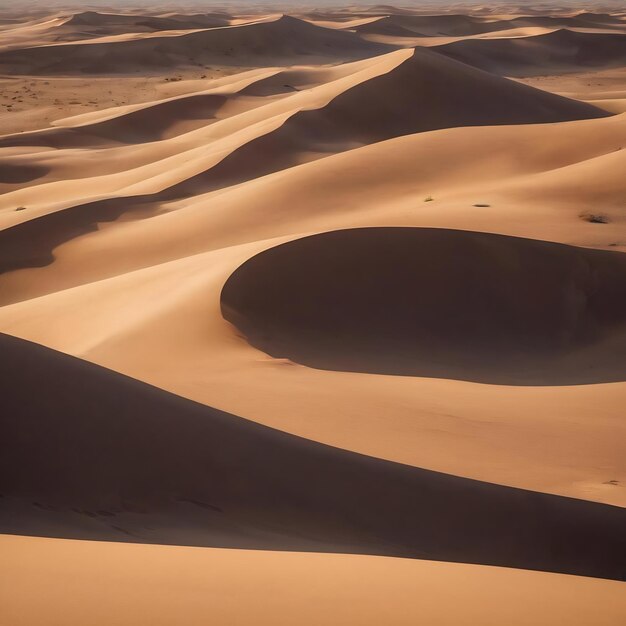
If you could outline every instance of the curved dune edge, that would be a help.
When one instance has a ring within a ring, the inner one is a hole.
[[[0,51],[0,71],[46,75],[63,75],[80,73],[95,74],[125,72],[141,69],[148,72],[191,63],[220,63],[227,66],[248,67],[262,63],[290,65],[293,58],[308,56],[325,62],[362,58],[391,50],[395,47],[364,41],[356,33],[323,28],[293,17],[282,15],[267,20],[191,31],[166,31],[127,36],[112,36],[101,42],[97,39],[46,45],[37,47]]]
[[[3,308],[0,321],[7,332],[83,358],[177,394],[290,433],[373,456],[476,479],[624,506],[625,466],[620,444],[624,427],[621,411],[625,387],[619,384],[558,387],[492,386],[453,380],[361,375],[317,370],[270,358],[253,348],[220,316],[219,295],[229,276],[251,256],[281,240],[232,247],[133,272]]]
[[[3,588],[3,613],[13,626],[53,626],[60,614],[69,624],[136,626],[138,618],[155,626],[173,626],[184,612],[186,626],[205,626],[208,617],[214,623],[236,626],[260,625],[287,626],[297,623],[306,626],[354,624],[375,626],[392,621],[395,626],[411,626],[420,622],[442,626],[470,626],[505,623],[511,626],[551,626],[562,623],[571,626],[617,626],[626,612],[623,585],[618,582],[507,569],[363,556],[206,549],[0,536],[3,562],[12,575]],[[288,589],[288,599],[276,591]],[[34,599],[33,587],[39,591]]]
[[[363,34],[422,37],[427,38],[455,37],[459,38],[481,36],[496,36],[500,33],[504,34],[516,29],[543,29],[584,28],[626,30],[626,24],[614,16],[588,13],[574,16],[536,16],[526,15],[514,17],[493,19],[472,15],[455,14],[445,15],[403,15],[395,12],[377,19],[363,20],[363,22],[354,24],[354,29]]]
[[[233,20],[225,14],[189,15],[179,15],[173,14],[161,16],[133,14],[119,14],[90,11],[85,11],[68,15],[64,14],[23,23],[3,32],[1,43],[3,49],[18,49],[70,42],[82,41],[113,36],[127,36],[131,34],[151,34],[161,31],[167,31],[203,29],[229,25]]]
[[[13,160],[24,159],[32,165],[41,162],[49,171],[28,187],[19,191],[19,177],[2,202],[3,207],[12,202],[38,205],[38,198],[61,196],[69,202],[77,191],[84,196],[84,181],[89,178],[92,197],[119,189],[120,176],[127,186],[155,178],[155,167],[174,169],[184,156],[187,163],[208,144],[217,152],[225,139],[242,132],[247,138],[227,151],[228,162],[219,168],[206,155],[185,178],[192,179],[195,193],[221,188],[347,149],[408,134],[462,126],[547,123],[607,117],[611,114],[590,104],[558,96],[474,69],[438,54],[419,49],[398,51],[319,72],[312,68],[287,71],[271,70],[241,79],[241,83],[151,103],[122,108],[107,119],[91,114],[60,127],[0,138],[0,143]],[[247,98],[235,89],[254,94],[275,86],[285,91],[287,83],[287,95],[280,99]],[[156,182],[144,184],[145,192],[163,191]],[[98,150],[97,159],[85,160],[84,149]],[[264,127],[279,116],[283,120],[268,132]],[[25,154],[15,157],[9,149],[19,147]],[[40,150],[44,147],[62,148],[53,152]]]
[[[626,368],[622,368],[626,339],[626,255],[503,236],[454,230],[387,227],[334,231],[299,239],[268,249],[244,263],[227,281],[221,293],[222,314],[256,347],[273,356],[321,369],[383,374],[451,378],[503,384],[555,385],[626,381]]]
[[[488,71],[513,76],[526,76],[543,73],[556,73],[569,71],[623,66],[626,61],[626,32],[607,33],[581,32],[562,28],[552,32],[526,37],[507,39],[467,39],[437,46],[433,49],[452,58]]]
[[[339,222],[345,227],[363,225],[360,213],[376,210],[378,224],[392,210],[395,223],[462,228],[560,241],[572,241],[590,246],[622,245],[619,228],[601,229],[580,220],[580,215],[601,205],[616,216],[624,193],[623,168],[626,115],[602,119],[544,126],[476,128],[458,128],[396,139],[304,164],[281,174],[259,178],[215,196],[200,193],[207,180],[193,176],[196,166],[205,171],[207,159],[219,162],[215,169],[226,175],[236,174],[227,157],[236,146],[263,131],[262,127],[235,134],[237,139],[225,141],[207,156],[205,147],[199,164],[190,159],[193,149],[138,169],[137,174],[153,175],[139,188],[132,173],[129,187],[119,189],[129,178],[121,173],[105,177],[118,188],[118,195],[101,201],[85,197],[85,187],[91,191],[103,178],[65,181],[4,195],[5,208],[27,205],[28,211],[4,210],[0,252],[2,270],[51,264],[54,249],[63,252],[62,243],[97,229],[98,224],[118,219],[125,212],[160,209],[165,214],[122,228],[135,230],[139,242],[145,239],[144,230],[158,229],[160,224],[180,224],[187,230],[184,249],[178,246],[173,256],[174,236],[169,228],[163,228],[164,245],[152,244],[158,262],[238,243],[315,230],[327,230]],[[10,271],[1,277],[6,303],[48,292],[32,291]],[[194,196],[177,203],[169,192],[141,194],[147,186],[183,188]],[[487,197],[507,207],[507,212],[469,209],[471,202]],[[65,267],[61,279],[65,288],[74,286],[75,267]],[[288,215],[278,207],[296,193],[300,200]],[[115,228],[97,233],[98,241],[117,237]],[[201,245],[195,243],[207,221],[216,237],[202,232]],[[10,285],[16,279],[24,293],[13,297]],[[437,203],[422,202],[427,193],[436,193]],[[253,140],[244,153],[255,156]],[[122,241],[115,241],[115,250],[129,247]],[[59,263],[49,265],[51,272],[62,271]],[[474,143],[480,139],[483,150],[476,154]],[[79,193],[79,202],[61,199]],[[107,267],[99,263],[99,272],[107,272]],[[415,164],[419,165],[419,177],[415,177]],[[267,214],[281,218],[268,221]],[[220,147],[226,154],[220,162]],[[144,266],[135,264],[129,270]]]
[[[1,424],[0,485],[0,531],[18,534],[188,545],[361,553],[486,564],[621,579],[626,542],[622,531],[626,516],[624,509],[468,480],[366,457],[281,433],[166,393],[132,379],[30,343],[2,335],[3,359],[0,386],[6,407]],[[28,393],[31,379],[40,380],[37,394]]]
[[[415,135],[332,156],[213,195],[195,197],[166,207],[170,212],[151,219],[106,223],[54,250],[54,261],[45,267],[4,274],[1,293],[8,299],[24,301],[0,310],[1,330],[89,360],[192,399],[294,434],[391,460],[488,481],[624,506],[626,480],[622,442],[624,384],[534,388],[479,385],[450,380],[339,374],[297,366],[270,359],[233,335],[219,313],[219,292],[230,274],[246,259],[262,249],[316,230],[394,224],[486,231],[607,248],[621,242],[619,218],[624,189],[624,116],[547,126],[468,128]],[[592,224],[580,218],[581,213],[602,203],[613,225]],[[486,200],[492,208],[471,207],[477,200]],[[434,193],[435,202],[422,202],[427,193]],[[418,181],[413,173],[417,162],[421,170]],[[475,153],[477,140],[484,150]]]

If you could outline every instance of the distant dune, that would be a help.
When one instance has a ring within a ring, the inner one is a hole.
[[[606,117],[608,113],[588,104],[565,99],[452,62],[426,50],[418,50],[407,56],[405,52],[391,53],[402,61],[387,72],[364,81],[357,79],[323,106],[312,106],[294,114],[278,128],[248,143],[230,155],[209,172],[196,178],[185,187],[185,192],[207,191],[273,172],[300,163],[304,154],[307,160],[360,145],[413,133],[460,126],[537,123]]]
[[[525,38],[480,40],[475,39],[450,43],[436,47],[435,50],[463,62],[489,71],[512,76],[521,76],[562,71],[572,71],[583,68],[597,68],[609,66],[623,66],[626,61],[626,34],[603,34],[579,32],[563,29],[553,32]]]
[[[483,18],[464,15],[442,15],[408,16],[397,14],[393,14],[355,28],[363,34],[379,34],[401,36],[465,36],[511,28],[510,23],[497,21],[490,21]]]
[[[138,145],[131,152],[133,167],[153,161],[157,152],[163,156],[200,147],[206,141],[224,134],[223,127],[242,134],[241,144],[230,147],[224,156],[183,181],[180,186],[172,185],[163,200],[216,189],[360,145],[408,134],[452,127],[486,125],[540,123],[606,117],[610,114],[591,105],[544,92],[470,67],[427,50],[401,51],[319,72],[306,70],[276,70],[249,80],[248,86],[231,91],[219,89],[111,111],[106,115],[68,120],[58,129],[1,138],[0,146],[45,146],[70,149],[78,147],[115,146],[117,142],[146,144],[142,150]],[[6,184],[58,176],[55,163],[67,172],[70,164],[62,153],[45,155],[40,169],[22,165],[21,161],[7,160]],[[119,152],[112,149],[109,155],[103,151],[92,163],[81,163],[81,175],[105,173],[121,164]],[[261,101],[260,94],[284,96],[279,100]],[[242,114],[230,116],[222,111],[228,105]],[[172,141],[161,143],[160,148],[152,142],[168,138]],[[245,99],[256,94],[257,102]],[[362,107],[366,100],[372,106]]]
[[[99,74],[110,72],[153,71],[166,67],[217,63],[248,67],[262,63],[282,65],[292,63],[296,60],[326,62],[360,58],[389,50],[388,46],[363,41],[354,33],[321,28],[296,18],[284,16],[277,19],[249,24],[238,25],[167,36],[153,36],[101,43],[93,40],[77,43],[50,45],[0,53],[0,70],[9,73],[28,72],[38,74],[72,74],[77,72]]]
[[[117,27],[119,32],[133,32],[135,27],[144,30],[174,30],[187,28],[192,29],[225,26],[229,24],[229,20],[222,16],[206,14],[188,15],[173,14],[166,16],[155,16],[110,14],[91,11],[73,14],[65,23],[66,26],[95,27],[101,29],[101,34],[106,33],[112,34],[112,28]]]

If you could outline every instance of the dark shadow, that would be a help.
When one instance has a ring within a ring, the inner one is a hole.
[[[17,163],[12,163],[3,159],[0,163],[0,183],[10,185],[30,182],[42,177],[49,173],[49,168],[41,166]]]
[[[166,133],[175,123],[193,120],[201,120],[208,124],[228,99],[228,96],[209,94],[192,94],[177,99],[164,101],[106,120],[83,127],[75,127],[73,132],[80,132],[89,137],[100,137],[104,140],[117,142],[121,144],[137,144],[153,142],[163,139]]]
[[[76,206],[41,216],[0,231],[0,274],[11,271],[25,268],[46,266],[54,261],[53,250],[63,243],[97,229],[100,222],[114,221],[127,212],[141,210],[142,206],[151,202],[157,194],[149,194],[142,196],[121,197],[97,201]]]
[[[476,232],[422,228],[365,228],[330,232],[289,242],[258,254],[237,269],[224,286],[221,296],[223,316],[240,330],[254,346],[271,355],[320,369],[380,374],[448,378],[490,383],[522,385],[558,385],[626,381],[626,256],[618,252],[597,251],[553,243]]]
[[[460,61],[487,71],[508,76],[528,76],[552,74],[622,66],[626,61],[626,33],[606,33],[578,32],[563,28],[552,32],[533,36],[504,39],[474,39],[454,42],[433,47],[433,50]]]
[[[275,21],[251,23],[232,28],[216,28],[184,33],[177,36],[161,36],[104,42],[83,42],[49,45],[42,49],[35,47],[0,51],[0,72],[11,74],[47,75],[104,74],[125,74],[136,72],[158,74],[165,68],[192,66],[203,64],[250,68],[250,60],[254,59],[254,67],[295,65],[305,63],[312,59],[329,63],[367,58],[397,49],[397,47],[363,40],[355,32],[322,28],[293,17],[284,16]]]
[[[178,397],[112,371],[3,334],[0,338],[0,494],[0,532],[55,537],[262,549],[360,553],[495,565],[618,579],[624,579],[626,564],[626,510],[615,507],[479,482],[367,457],[299,438]]]
[[[209,94],[190,94],[179,98],[155,103],[148,106],[101,121],[73,127],[56,127],[34,132],[8,135],[0,138],[0,147],[41,146],[63,149],[86,147],[92,148],[147,143],[162,140],[175,124],[181,122],[196,121],[208,124],[213,120],[220,109],[228,100],[229,96]],[[0,182],[10,182],[2,180],[4,165],[0,165]],[[34,178],[19,180],[13,182],[26,182]],[[45,170],[39,177],[49,172]]]

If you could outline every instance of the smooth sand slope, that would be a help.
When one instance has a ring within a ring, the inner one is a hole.
[[[173,16],[131,15],[87,11],[68,15],[61,14],[46,18],[20,23],[14,28],[0,28],[0,32],[4,31],[0,43],[0,49],[6,50],[55,44],[65,42],[79,41],[117,35],[127,36],[136,33],[152,33],[163,31],[195,30],[229,25],[230,21],[227,17],[206,15]]]
[[[143,30],[174,30],[187,28],[194,29],[205,27],[227,26],[230,22],[229,16],[222,14],[192,14],[188,15],[174,14],[162,16],[146,15],[132,15],[96,12],[97,11],[85,11],[72,15],[64,24],[68,26],[79,26],[83,32],[83,27],[95,27],[100,31],[118,27],[120,32],[132,32],[136,29]]]
[[[6,194],[0,203],[6,207],[32,206],[44,199],[71,197],[67,176],[94,177],[88,189],[100,193],[119,188],[120,182],[141,182],[144,192],[158,191],[149,201],[170,200],[224,187],[366,143],[412,133],[447,127],[504,124],[538,123],[609,116],[607,112],[585,103],[570,100],[481,72],[429,52],[420,50],[396,52],[346,66],[352,71],[328,71],[322,76],[308,70],[285,76],[277,70],[249,75],[247,79],[229,86],[221,85],[198,93],[111,112],[103,119],[90,115],[63,122],[62,128],[5,137],[0,142],[6,148],[33,146],[30,150],[5,150],[5,189],[28,188],[16,194]],[[318,81],[277,100],[241,95],[253,88],[284,84],[287,79],[290,85],[299,81]],[[167,159],[169,178],[176,176],[176,164],[184,164],[182,177],[165,187],[162,174]],[[131,148],[102,149],[106,141],[134,142]],[[98,159],[85,160],[84,147],[98,147]],[[194,131],[175,130],[190,119],[196,118]],[[53,154],[35,146],[66,148]],[[86,188],[82,180],[73,192],[83,196]],[[175,135],[157,143],[164,133]],[[212,150],[206,150],[205,143],[212,140]],[[45,183],[65,179],[62,185]],[[371,106],[361,107],[366,100]]]
[[[248,66],[262,64],[291,64],[297,56],[305,55],[319,62],[344,60],[363,57],[390,49],[388,46],[364,41],[353,33],[321,28],[293,17],[284,16],[267,21],[195,31],[190,33],[170,31],[168,35],[137,37],[101,42],[91,40],[0,52],[0,70],[13,73],[56,74],[122,72],[141,70],[151,72],[164,67],[189,64],[218,63],[225,65]]]
[[[60,615],[69,624],[95,623],[134,626],[148,617],[154,626],[174,626],[183,618],[189,626],[204,625],[209,618],[214,623],[244,626],[252,622],[265,625],[318,624],[376,626],[384,622],[408,626],[422,622],[438,626],[497,626],[503,622],[516,626],[553,626],[561,623],[573,626],[616,626],[626,611],[622,583],[610,581],[508,569],[422,561],[348,555],[280,553],[87,542],[0,536],[3,559],[12,574],[11,584],[0,589],[0,616],[15,626],[53,625]],[[32,594],[33,586],[40,591],[35,598]]]

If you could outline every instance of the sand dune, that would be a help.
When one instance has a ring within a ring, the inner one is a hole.
[[[626,23],[613,15],[588,13],[571,16],[560,15],[556,16],[541,15],[529,16],[514,16],[504,19],[497,19],[460,14],[430,15],[407,15],[395,12],[388,15],[352,25],[354,29],[363,34],[369,34],[412,37],[452,37],[461,38],[493,34],[502,36],[508,31],[525,28],[530,29],[544,28],[552,30],[570,28],[617,31],[626,31]]]
[[[531,177],[544,170],[546,180],[553,180],[562,168],[606,154],[614,154],[618,161],[605,172],[615,174],[615,182],[601,181],[595,172],[585,187],[582,180],[567,198],[568,212],[577,227],[599,228],[579,220],[582,211],[595,211],[590,203],[601,197],[604,207],[618,206],[624,190],[620,182],[620,148],[624,140],[624,117],[620,116],[601,120],[545,127],[491,129],[489,133],[459,129],[452,130],[444,136],[426,134],[409,137],[400,145],[381,144],[361,152],[346,153],[341,162],[322,160],[277,179],[260,181],[262,202],[252,187],[237,190],[212,201],[213,212],[203,210],[204,196],[196,197],[189,210],[160,217],[156,224],[182,221],[190,223],[183,243],[191,254],[208,248],[311,229],[327,211],[344,211],[351,197],[360,199],[355,210],[370,210],[372,202],[393,204],[396,196],[405,197],[414,220],[431,213],[422,201],[428,193],[445,193],[441,187],[448,186],[448,194],[465,196],[466,206],[471,206],[473,198],[497,194],[497,182],[526,174]],[[15,227],[1,232],[4,269],[50,263],[52,250],[61,243],[97,227],[97,223],[118,218],[122,212],[152,201],[159,203],[159,196],[138,194],[134,200],[124,197],[90,203],[84,202],[55,216],[45,216],[51,210],[44,206],[43,214],[33,213],[35,209],[8,213]],[[462,227],[542,238],[527,217],[542,210],[542,192],[532,193],[536,178],[520,178],[526,192],[519,200],[520,223],[529,227],[510,231],[497,212],[475,210],[461,216],[454,208],[452,220],[439,225],[458,224]],[[208,239],[202,234],[200,249],[194,248],[195,234],[203,230],[196,220],[212,220],[223,214],[225,220],[215,233],[231,232],[227,238]],[[305,189],[308,200],[301,202],[291,215],[275,221],[267,219],[292,194],[295,188]],[[5,195],[7,206],[32,205],[27,194],[39,192],[35,189]],[[171,240],[165,247],[157,246],[160,261],[171,260],[176,248]],[[570,188],[567,170],[562,170],[563,179],[557,185],[558,194],[566,194]],[[5,303],[11,296],[11,275],[4,275]],[[51,266],[50,271],[61,274],[70,280],[73,272]],[[384,194],[391,187],[395,194],[386,200],[372,190],[380,189]],[[137,224],[135,241],[140,243],[145,224]],[[106,273],[107,265],[88,262],[87,266]],[[480,135],[484,151],[476,155],[474,145]],[[43,198],[50,202],[51,188],[42,186]],[[169,232],[178,233],[180,226],[172,230],[168,225],[163,234],[169,240]],[[114,230],[100,235],[98,239],[115,238]],[[546,151],[542,138],[549,138],[553,149]],[[252,159],[251,164],[257,170],[266,164]],[[444,219],[441,208],[434,204],[438,220]],[[350,227],[352,211],[347,211],[345,224]],[[415,163],[419,164],[421,178],[415,179]],[[110,243],[118,251],[127,247],[121,243]],[[461,144],[473,155],[469,161],[465,150],[458,152]],[[58,191],[68,195],[67,181]],[[232,234],[232,223],[237,224],[238,236]],[[85,194],[81,182],[76,191]],[[255,199],[254,205],[249,204],[250,193]],[[344,181],[330,187],[329,181]],[[113,177],[110,182],[119,184],[119,178]],[[511,203],[505,192],[504,202]],[[557,241],[563,241],[562,236],[555,235]],[[224,161],[223,172],[230,162]],[[609,238],[605,245],[616,241]]]
[[[407,57],[405,52],[393,53],[387,57],[402,60],[387,72],[364,80],[356,80],[323,106],[311,106],[292,115],[278,128],[244,145],[207,172],[201,174],[174,191],[177,195],[204,192],[241,182],[349,148],[412,133],[457,126],[536,123],[598,117],[606,114],[589,105],[563,99],[485,74],[479,74],[464,66],[451,63],[425,51],[417,50]],[[372,107],[360,108],[359,102],[370,102]],[[280,79],[278,75],[267,80],[274,82]]]
[[[224,27],[165,37],[136,38],[122,41],[70,43],[0,52],[0,70],[13,73],[54,74],[125,72],[136,70],[154,71],[158,68],[219,62],[224,65],[253,66],[291,63],[293,59],[304,56],[317,61],[333,61],[360,58],[390,49],[384,45],[365,42],[352,33],[321,28],[295,18],[285,16],[270,21]]]
[[[395,37],[422,37],[426,35],[418,30],[420,22],[415,25],[413,20],[409,20],[400,16],[393,15],[380,18],[373,21],[368,21],[355,27],[356,32],[366,35],[372,34],[379,35],[383,35]]]
[[[607,112],[588,104],[566,99],[479,71],[425,50],[403,51],[347,65],[343,72],[332,68],[318,72],[306,69],[269,72],[243,89],[237,99],[231,91],[213,90],[111,112],[108,117],[82,116],[73,126],[70,119],[61,129],[4,137],[0,144],[8,148],[19,146],[85,147],[95,140],[97,147],[106,141],[151,142],[198,127],[199,131],[159,146],[147,145],[141,152],[136,145],[124,152],[132,157],[125,160],[121,150],[101,151],[93,164],[85,163],[83,153],[42,153],[38,156],[10,157],[7,161],[16,171],[11,179],[19,186],[25,176],[20,173],[21,160],[28,159],[30,172],[42,171],[40,183],[68,177],[67,171],[79,172],[82,177],[110,174],[115,168],[136,169],[135,179],[144,181],[146,174],[138,167],[182,151],[183,144],[189,150],[223,135],[218,124],[202,132],[202,127],[212,122],[227,101],[231,103],[229,119],[224,122],[230,129],[245,127],[247,139],[232,149],[216,164],[214,158],[185,182],[181,181],[154,200],[165,200],[224,187],[353,147],[402,135],[441,128],[460,126],[537,123],[608,116]],[[258,100],[247,101],[241,96],[272,92],[277,89],[289,89],[284,99],[262,106]],[[6,197],[5,202],[29,206],[42,191],[32,185],[30,192]],[[94,182],[94,190],[107,185],[104,178]],[[358,104],[366,99],[373,107],[361,108]],[[110,181],[118,189],[119,179]]]
[[[399,36],[461,36],[473,35],[512,27],[509,23],[488,21],[483,18],[464,15],[428,15],[424,16],[393,14],[379,20],[356,27],[357,31],[366,34],[385,34]]]
[[[276,363],[234,337],[219,316],[219,293],[228,276],[255,253],[308,230],[395,224],[463,228],[620,249],[620,203],[623,196],[623,119],[618,117],[549,126],[470,128],[415,135],[330,157],[226,191],[174,203],[156,218],[108,222],[130,207],[141,211],[143,198],[115,200],[99,214],[66,213],[62,231],[49,222],[36,237],[7,238],[2,248],[13,261],[44,254],[45,267],[4,274],[2,292],[7,301],[24,301],[1,311],[2,329],[105,365],[183,395],[303,436],[383,457],[491,481],[615,503],[623,502],[623,457],[619,448],[621,385],[514,389],[473,387],[410,377],[397,381],[384,377],[361,379]],[[593,207],[606,212],[610,225],[593,223],[579,216]],[[299,203],[289,204],[296,188],[301,195]],[[485,208],[471,206],[485,199],[494,206]],[[434,193],[435,201],[423,203],[428,193]],[[559,438],[558,454],[549,442]],[[269,392],[272,402],[259,403]],[[19,218],[30,210],[10,213]],[[48,292],[49,297],[27,300]],[[355,404],[354,393],[364,400]]]
[[[534,123],[560,121],[603,116],[597,110],[571,101],[550,98],[543,92],[520,89],[520,84],[507,81],[501,81],[489,74],[476,72],[464,65],[449,63],[441,57],[426,50],[417,50],[396,69],[345,92],[319,111],[301,115],[299,119],[310,117],[314,126],[310,133],[317,137],[326,133],[337,138],[349,133],[350,138],[370,142],[405,134],[456,126]],[[371,107],[359,107],[358,103],[365,101],[372,103]]]
[[[311,438],[373,455],[486,480],[608,502],[623,503],[624,464],[619,442],[624,427],[619,408],[623,391],[619,385],[552,387],[498,387],[410,377],[363,377],[316,370],[273,359],[251,348],[220,316],[219,297],[223,284],[241,263],[273,242],[259,242],[246,246],[232,247],[90,284],[80,288],[63,290],[58,276],[42,277],[58,293],[3,309],[2,325],[14,334],[30,337],[186,396],[233,409],[251,419]],[[93,276],[97,268],[84,256],[81,265],[74,264],[74,278]],[[101,249],[117,271],[129,262]],[[61,267],[67,259],[67,253],[60,255]],[[551,406],[548,419],[545,415],[546,406]],[[272,401],[259,403],[264,396]],[[48,322],[63,319],[63,324]]]
[[[243,91],[250,84],[279,73],[279,68],[261,68],[221,78],[188,81],[179,90],[166,88],[180,83],[170,83],[157,90],[158,98],[127,105],[111,107],[61,118],[54,121],[52,126],[43,129],[4,135],[0,139],[0,147],[23,147],[28,146],[60,149],[64,148],[91,147],[95,148],[152,141],[185,132],[212,122],[221,104],[226,104],[230,97]],[[235,105],[229,108],[231,113],[248,108],[250,101],[240,97]],[[193,119],[202,120],[196,124],[189,124]],[[263,100],[256,104],[266,104]]]
[[[502,565],[620,579],[625,546],[621,530],[626,514],[622,509],[480,483],[384,462],[298,439],[178,398],[114,373],[13,338],[3,337],[2,395],[14,419],[2,424],[3,532],[201,545],[371,553]],[[33,376],[42,381],[36,395],[24,395]],[[145,528],[144,515],[154,515],[157,527]],[[84,420],[85,401],[98,400]]]
[[[626,14],[608,5],[584,11],[550,5],[438,6],[433,2],[413,7],[294,7],[289,15],[258,5],[188,11],[182,6],[5,8],[0,14],[0,492],[1,623],[20,625],[180,624],[282,624],[582,625],[619,626],[626,615],[617,584],[625,579],[626,406],[626,150]]]
[[[192,29],[225,26],[231,21],[224,16],[206,14],[188,15],[174,14],[166,16],[156,16],[134,15],[100,13],[95,11],[85,11],[71,16],[65,24],[69,26],[89,26],[107,30],[111,27],[119,27],[121,32],[131,32],[136,27],[144,30],[174,30],[187,28]]]
[[[190,16],[185,19],[181,16],[166,17],[141,15],[101,13],[93,11],[87,11],[68,15],[60,14],[50,19],[36,20],[7,27],[2,33],[0,48],[4,50],[43,46],[63,42],[81,41],[116,35],[128,36],[133,33],[154,33],[160,31],[179,30],[194,30],[228,25],[231,21],[209,16]]]
[[[604,34],[575,32],[564,28],[553,32],[528,38],[502,39],[495,40],[475,39],[457,42],[435,47],[437,51],[463,62],[489,71],[512,76],[522,76],[563,71],[574,71],[575,69],[613,66],[622,66],[626,61],[626,34]]]

